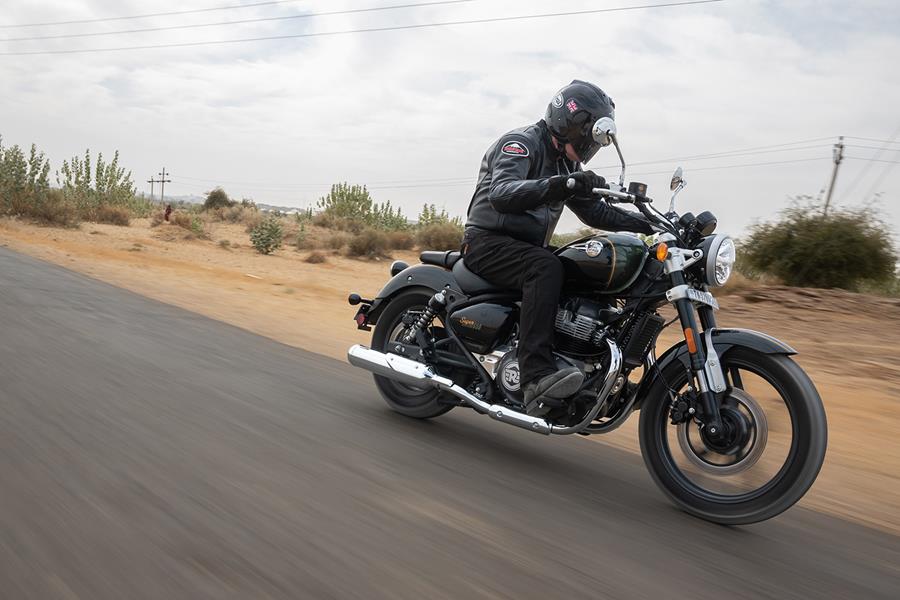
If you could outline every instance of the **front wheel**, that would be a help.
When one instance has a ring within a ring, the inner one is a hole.
[[[663,371],[641,408],[640,439],[643,458],[656,483],[673,501],[690,514],[718,523],[733,525],[754,523],[776,516],[796,503],[812,485],[823,463],[827,442],[827,427],[824,409],[816,388],[802,369],[787,356],[765,354],[740,346],[729,351],[721,360],[729,385],[720,409],[726,436],[722,439],[710,440],[696,420],[673,425],[670,421],[671,397],[688,392],[688,374],[680,361],[674,361]]]
[[[376,386],[387,404],[395,411],[406,416],[422,419],[432,418],[447,413],[453,406],[451,402],[441,400],[442,392],[432,387],[416,387],[378,375],[374,375]],[[409,324],[424,311],[432,295],[424,291],[410,290],[392,299],[378,320],[372,340],[372,348],[381,352],[390,353],[390,343],[399,341],[409,329]],[[435,320],[428,332],[430,336],[440,339],[444,337],[443,327],[439,319]]]

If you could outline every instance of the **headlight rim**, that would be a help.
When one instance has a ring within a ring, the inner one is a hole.
[[[717,288],[723,287],[730,279],[734,271],[734,258],[729,265],[728,275],[722,283],[718,281],[716,268],[719,263],[720,258],[719,253],[725,243],[729,241],[733,251],[734,257],[736,260],[736,247],[732,238],[725,234],[713,234],[707,248],[704,267],[703,279],[706,285]]]

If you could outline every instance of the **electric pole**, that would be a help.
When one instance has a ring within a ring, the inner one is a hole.
[[[161,179],[157,180],[161,185],[161,203],[165,204],[164,203],[164,186],[167,182],[171,183],[171,180],[166,178],[167,174],[164,166],[162,170],[159,174]]]
[[[151,202],[154,198],[154,185],[157,181],[152,175],[150,179],[146,181],[151,184]]]
[[[827,216],[829,207],[834,189],[839,167],[843,159],[843,153],[844,147],[843,140],[843,136],[840,136],[837,144],[835,144],[833,151],[833,156],[834,166],[830,185],[828,191],[823,211],[823,215]]]

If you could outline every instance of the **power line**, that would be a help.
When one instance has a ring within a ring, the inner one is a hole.
[[[891,164],[900,164],[900,161],[891,160],[883,159],[875,159],[859,157],[844,157],[853,160],[863,160],[871,162],[875,162]]]
[[[698,171],[715,170],[735,168],[740,168],[758,166],[766,166],[787,164],[804,162],[817,161],[823,160],[828,157],[813,157],[815,158],[795,159],[789,160],[751,163],[717,166],[693,168],[690,170],[693,172]],[[669,170],[665,171],[650,172],[634,173],[630,175],[649,175],[668,174],[672,172]]]
[[[239,9],[285,4],[297,2],[302,0],[274,0],[245,4],[230,5],[198,9],[153,13],[148,13],[137,15],[63,21],[30,23],[24,24],[0,25],[0,29],[22,28],[48,26],[82,24],[139,19],[145,18],[203,13]]]
[[[878,139],[865,137],[851,136],[844,136],[850,139],[861,140],[879,143],[892,144],[900,144],[900,141],[895,141],[896,136],[889,140]]]
[[[885,150],[889,149],[894,140],[900,135],[900,126],[894,132],[889,140],[884,140],[881,146],[876,148],[865,146],[852,146],[867,149],[876,149],[877,151],[868,161],[858,174],[849,187],[845,190],[845,195],[849,195],[864,178],[875,162],[880,162],[879,160]],[[884,172],[876,181],[872,189],[876,188],[884,177]],[[886,167],[885,170],[888,171],[893,167]],[[868,194],[862,198],[865,199]]]
[[[783,152],[825,148],[830,146],[830,144],[818,144],[814,145],[779,149],[775,146],[767,147],[770,149],[745,152],[739,151],[735,151],[683,157],[672,157],[664,159],[631,163],[631,166],[639,166],[678,161],[707,160],[712,160],[720,158],[726,158]],[[611,164],[596,168],[612,168],[619,165]]]
[[[275,21],[305,19],[317,17],[413,8],[439,5],[456,4],[473,2],[479,0],[435,0],[435,1],[416,3],[342,10],[325,12],[238,20],[211,23],[189,24],[112,31],[66,34],[0,39],[0,42],[15,42],[60,39],[104,36],[201,28]]]
[[[538,14],[534,15],[521,15],[465,20],[424,23],[398,26],[391,26],[296,34],[211,41],[173,43],[101,48],[6,52],[0,52],[0,56],[44,55],[65,54],[96,53],[182,47],[191,47],[265,41],[324,37],[341,35],[422,29],[449,26],[518,21],[605,13],[717,3],[726,0],[688,0],[681,2],[674,2],[633,6]]]

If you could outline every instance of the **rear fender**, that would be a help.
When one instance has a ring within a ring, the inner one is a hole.
[[[378,318],[390,301],[401,292],[416,288],[429,291],[433,293],[444,289],[448,289],[448,301],[451,303],[464,296],[450,271],[437,266],[420,264],[406,268],[389,280],[376,297],[367,313],[369,323],[377,325]]]
[[[748,348],[766,354],[796,355],[797,351],[783,342],[767,334],[747,329],[717,329],[713,330],[711,335],[714,347],[721,360],[725,359],[729,351],[736,347]],[[657,361],[658,368],[654,367],[643,378],[638,388],[636,409],[639,408],[644,398],[653,388],[659,378],[659,374],[675,361],[681,362],[685,369],[690,368],[690,356],[684,340],[666,351]]]

